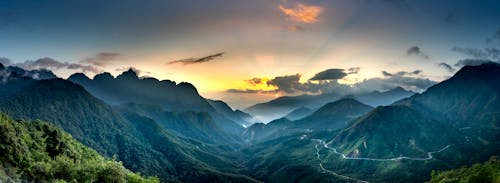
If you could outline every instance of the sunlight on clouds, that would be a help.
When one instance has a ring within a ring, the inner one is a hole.
[[[311,5],[307,5],[300,3],[298,3],[295,7],[291,8],[288,8],[282,5],[279,6],[279,8],[290,20],[303,23],[314,23],[319,21],[318,16],[322,13],[323,9],[322,7],[318,6]]]

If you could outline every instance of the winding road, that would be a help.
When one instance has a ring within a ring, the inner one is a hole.
[[[344,175],[339,174],[333,171],[324,168],[321,157],[319,153],[321,149],[321,148],[325,148],[331,150],[336,154],[341,156],[343,159],[350,160],[358,160],[379,161],[397,161],[405,159],[409,160],[422,161],[430,160],[433,158],[433,154],[442,152],[454,145],[452,144],[448,145],[436,151],[427,152],[427,157],[423,158],[419,158],[402,156],[393,158],[373,158],[353,157],[349,157],[342,153],[337,151],[336,148],[329,147],[327,143],[326,144],[324,140],[318,139],[312,139],[312,140],[317,142],[320,144],[315,144],[316,156],[319,161],[319,166],[323,171],[331,174],[335,176],[350,180],[351,180],[362,183],[370,183],[367,181],[361,180],[351,177]],[[323,146],[320,148],[319,145]]]
[[[436,153],[439,153],[453,146],[453,144],[448,145],[444,147],[439,150],[430,152],[427,152],[427,157],[423,158],[409,157],[403,156],[392,158],[373,158],[353,157],[349,157],[344,154],[337,151],[336,148],[329,147],[327,143],[324,141],[320,139],[311,139],[318,142],[323,145],[323,147],[331,150],[336,154],[340,155],[343,159],[352,160],[360,160],[379,161],[397,161],[405,159],[409,160],[422,161],[430,160],[434,157],[432,155]]]
[[[361,183],[370,183],[367,181],[361,180],[351,177],[347,177],[349,176],[339,174],[333,171],[327,169],[323,167],[322,161],[319,154],[320,148],[319,149],[318,144],[315,145],[315,146],[317,158],[319,161],[319,165],[321,169],[325,172],[332,174],[332,175],[346,179],[355,181]]]

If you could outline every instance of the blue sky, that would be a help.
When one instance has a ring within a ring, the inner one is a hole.
[[[57,67],[41,64],[33,65],[38,59],[48,58],[61,63],[74,63],[94,68],[85,70],[85,74],[92,76],[99,72],[110,72],[115,75],[127,68],[133,67],[140,71],[141,75],[193,83],[205,97],[222,99],[239,108],[278,96],[326,92],[321,90],[310,90],[300,89],[284,92],[287,86],[267,83],[278,77],[299,75],[299,84],[310,83],[309,79],[321,71],[334,68],[340,69],[359,68],[358,72],[349,74],[342,78],[324,81],[351,85],[375,78],[391,80],[382,71],[393,73],[420,70],[419,74],[404,76],[413,78],[440,81],[452,75],[453,71],[442,67],[443,62],[456,71],[461,65],[454,66],[461,59],[487,59],[495,61],[499,58],[487,53],[479,55],[472,52],[484,52],[488,49],[500,49],[500,1],[488,0],[481,1],[451,0],[446,1],[388,0],[255,0],[251,1],[217,0],[212,1],[174,0],[158,0],[144,1],[132,0],[86,1],[40,0],[1,0],[0,5],[0,56],[10,60],[10,64],[28,67],[26,63],[32,60],[30,68],[42,68],[47,67],[63,78],[75,72],[82,72],[81,67],[68,69],[67,64]],[[217,53],[225,53],[218,57],[194,64],[167,64],[173,61],[196,60]],[[258,77],[264,82],[255,84],[247,81]],[[415,90],[422,90],[420,86],[403,86]],[[368,85],[374,89],[382,90],[387,88]]]

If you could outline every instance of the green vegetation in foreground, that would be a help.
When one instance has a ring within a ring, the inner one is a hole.
[[[496,183],[500,182],[500,160],[498,160],[496,156],[492,156],[490,160],[482,164],[476,164],[471,167],[467,168],[463,168],[446,171],[438,173],[435,171],[432,172],[432,176],[431,183]]]
[[[67,133],[56,127],[48,123],[39,121],[16,121],[3,114],[0,114],[0,182],[20,182],[24,180],[36,182],[136,182],[144,183],[151,182],[159,182],[157,178],[144,178],[139,175],[132,172],[123,167],[122,163],[107,159],[101,156],[94,150],[85,146],[74,139]]]

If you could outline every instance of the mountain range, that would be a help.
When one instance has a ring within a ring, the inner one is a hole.
[[[401,99],[411,96],[416,93],[404,89],[400,87],[395,88],[384,92],[377,91],[353,94],[346,96],[342,96],[335,93],[328,93],[317,95],[313,95],[285,96],[263,103],[256,104],[245,109],[244,111],[256,117],[261,119],[261,121],[269,121],[293,114],[292,111],[303,107],[312,109],[316,109],[328,103],[344,98],[344,97],[353,98],[365,104],[375,107],[381,105],[388,105]]]
[[[488,160],[492,156],[500,154],[500,81],[500,66],[494,62],[476,66],[465,66],[452,77],[417,94],[398,88],[389,91],[340,96],[333,94],[309,95],[281,97],[266,103],[258,104],[242,111],[233,109],[223,101],[207,99],[201,96],[193,85],[151,78],[141,78],[132,70],[125,71],[115,78],[108,73],[98,74],[92,79],[80,73],[71,75],[67,80],[56,78],[49,70],[37,70],[29,71],[16,67],[0,65],[0,112],[17,119],[49,121],[42,125],[72,137],[71,144],[80,143],[94,150],[99,159],[113,158],[123,163],[123,172],[139,172],[146,176],[157,176],[161,182],[394,182],[422,182],[430,180],[432,170],[442,171]],[[16,132],[22,136],[41,133],[36,125],[32,128],[28,122],[16,123],[9,119],[9,125],[20,125],[27,129]],[[12,160],[0,157],[1,166],[12,166]],[[254,118],[263,116],[271,122],[263,123]],[[58,147],[46,146],[45,150],[48,154]],[[32,180],[38,173],[27,176]],[[10,150],[5,156],[14,156]],[[3,127],[2,134],[7,134]],[[8,142],[3,142],[1,148]]]

